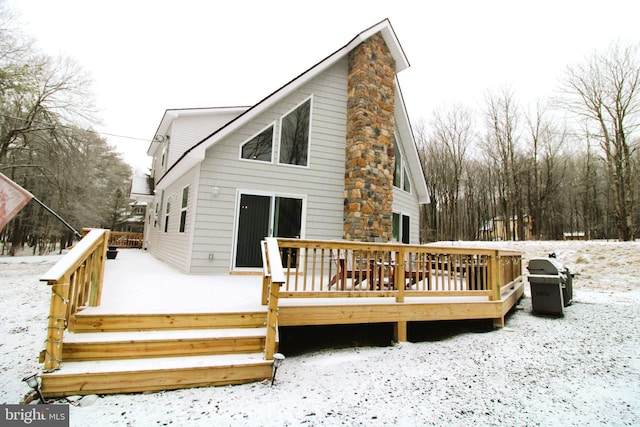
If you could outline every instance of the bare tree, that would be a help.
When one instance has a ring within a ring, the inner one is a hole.
[[[469,147],[475,138],[473,114],[469,109],[458,104],[435,111],[431,123],[431,130],[428,142],[433,160],[439,164],[441,186],[444,199],[444,218],[446,222],[447,239],[455,240],[463,238],[460,227],[462,222],[462,212],[459,205],[462,189],[462,181],[466,157]]]
[[[441,196],[440,181],[438,178],[438,171],[439,163],[435,154],[428,143],[428,138],[426,125],[424,121],[420,121],[414,126],[416,142],[428,192],[429,203],[423,206],[421,223],[422,235],[422,241],[429,241],[438,240],[439,236],[439,217],[438,213]]]
[[[0,107],[2,111],[0,118],[0,163],[5,162],[10,150],[23,148],[27,140],[24,136],[29,133],[53,129],[62,125],[83,126],[94,122],[92,98],[87,91],[90,86],[90,80],[80,68],[70,60],[62,58],[54,59],[44,56],[29,56],[17,72],[12,70],[16,67],[10,64],[1,67],[13,76],[12,82],[4,86],[0,95]]]
[[[559,191],[567,166],[567,160],[563,150],[567,135],[566,130],[555,125],[546,106],[539,102],[534,112],[527,117],[527,132],[524,137],[527,147],[527,155],[529,166],[526,171],[527,187],[527,209],[530,216],[532,238],[561,238],[550,231],[555,227],[546,226],[551,219],[560,217],[557,210],[561,204],[559,199],[568,196]]]
[[[504,219],[505,235],[512,239],[525,237],[524,229],[523,172],[526,168],[522,150],[520,146],[519,124],[521,117],[518,106],[511,89],[504,88],[500,91],[488,95],[486,99],[486,106],[485,115],[487,126],[487,132],[483,147],[485,152],[494,163],[490,166],[495,168],[498,175],[498,188],[500,212]],[[512,229],[511,221],[516,220],[517,230]]]
[[[86,226],[112,226],[112,212],[118,209],[113,202],[109,205],[111,195],[126,194],[131,170],[105,141],[94,132],[83,128],[95,122],[90,80],[77,64],[65,58],[53,58],[37,53],[15,25],[2,0],[0,0],[0,171],[30,191],[40,200],[59,214],[77,229]],[[68,242],[73,236],[42,210],[30,203],[0,232],[3,252],[10,242],[9,254],[27,244],[40,248],[55,238]]]
[[[626,241],[634,239],[636,231],[634,221],[634,200],[637,196],[633,180],[636,171],[634,167],[633,154],[638,142],[631,137],[637,129],[640,110],[640,64],[638,56],[638,45],[625,47],[614,43],[606,52],[595,52],[586,62],[569,68],[563,83],[566,104],[569,109],[586,120],[590,137],[597,140],[605,161],[610,190],[614,204],[614,212],[619,239]]]

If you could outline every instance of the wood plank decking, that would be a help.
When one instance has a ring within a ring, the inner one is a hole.
[[[178,273],[155,259],[152,255],[138,249],[121,249],[117,258],[106,262],[100,305],[84,308],[71,316],[68,327],[61,344],[61,360],[58,368],[42,374],[42,393],[49,397],[77,394],[134,392],[241,383],[270,378],[272,361],[265,357],[267,324],[267,306],[262,304],[264,288],[263,277],[258,275],[191,276]],[[338,294],[335,288],[326,290],[328,298],[283,284],[277,306],[277,327],[292,326],[353,324],[364,323],[396,323],[396,338],[406,340],[407,322],[436,320],[493,319],[496,326],[503,326],[504,315],[515,306],[524,293],[523,280],[517,280],[502,289],[498,299],[487,291],[458,296],[451,292],[441,290],[431,296],[407,288],[407,296],[399,300],[396,293],[380,290],[376,297],[356,298],[357,292]],[[296,272],[286,280],[301,278],[300,273]]]

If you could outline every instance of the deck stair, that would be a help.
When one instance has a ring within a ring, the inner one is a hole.
[[[42,392],[49,397],[83,394],[98,394],[140,392],[260,381],[271,376],[271,362],[264,360],[265,328],[266,312],[234,313],[212,313],[136,314],[84,314],[80,311],[63,339],[62,362],[60,370],[42,374]]]

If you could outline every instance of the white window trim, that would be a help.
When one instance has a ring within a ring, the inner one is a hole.
[[[171,201],[172,197],[170,195],[165,202],[164,213],[164,220],[162,226],[162,230],[164,234],[169,233],[169,229],[168,225],[171,214]]]
[[[245,140],[239,145],[238,158],[240,161],[256,163],[261,164],[274,164],[276,160],[275,161],[276,147],[276,122],[275,120],[264,127],[259,131],[254,134]],[[272,141],[271,160],[267,161],[248,159],[242,157],[242,152],[243,146],[262,133],[270,127],[273,127]]]
[[[400,181],[399,186],[396,186],[394,182],[393,187],[403,192],[408,194],[412,194],[414,186],[411,181],[410,176],[409,169],[407,168],[407,164],[405,160],[406,156],[401,147],[400,139],[397,132],[394,132],[395,144],[396,147],[401,156],[401,162]],[[409,179],[409,183],[410,187],[409,191],[405,190],[405,175]],[[397,155],[394,158],[394,177],[395,175],[395,162]]]
[[[274,209],[275,197],[302,199],[302,203],[300,239],[306,239],[306,225],[308,196],[305,194],[301,194],[265,191],[242,188],[243,189],[236,189],[236,198],[234,212],[233,239],[232,248],[232,254],[229,267],[230,271],[242,271],[246,270],[251,271],[257,270],[250,268],[241,268],[235,267],[237,251],[240,203],[242,195],[251,195],[271,197],[271,202],[269,220],[269,237],[272,237],[273,233]]]
[[[155,205],[153,215],[153,228],[157,228],[160,224],[159,223],[159,215],[161,207],[160,206],[160,201],[156,201],[154,205]]]
[[[278,121],[278,128],[277,139],[278,137],[277,152],[274,161],[280,166],[300,168],[310,168],[311,164],[312,133],[313,125],[312,127],[313,117],[314,95],[310,95],[289,110],[282,114]],[[282,130],[283,126],[282,123],[283,119],[307,101],[310,101],[309,116],[309,128],[308,141],[306,165],[298,165],[279,162],[282,138]]]
[[[393,242],[396,243],[402,243],[403,225],[403,217],[405,217],[409,218],[409,244],[411,241],[411,226],[413,222],[412,217],[412,215],[405,213],[401,211],[393,210],[391,214],[395,214],[399,215],[399,225],[400,229],[398,230],[399,232],[399,240]]]
[[[187,222],[187,218],[189,202],[189,198],[191,190],[189,189],[190,185],[188,185],[183,187],[181,193],[180,192],[181,197],[180,216],[178,227],[178,232],[181,233],[185,233],[187,228],[186,224]],[[182,217],[183,212],[185,212],[185,223],[184,230],[180,230],[181,227]],[[185,188],[187,191],[187,201],[185,206],[182,206],[184,195]]]

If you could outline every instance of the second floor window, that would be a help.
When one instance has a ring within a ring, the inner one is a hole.
[[[308,162],[309,145],[310,125],[311,99],[309,99],[282,118],[281,123],[280,152],[278,161],[282,164],[286,164],[302,166],[307,166]]]
[[[398,188],[410,193],[411,191],[411,185],[407,169],[404,165],[402,153],[401,152],[396,141],[394,141],[394,152],[395,156],[394,161],[394,170],[393,185]]]
[[[274,127],[272,125],[242,145],[241,157],[244,159],[271,162],[272,160],[273,132]]]

